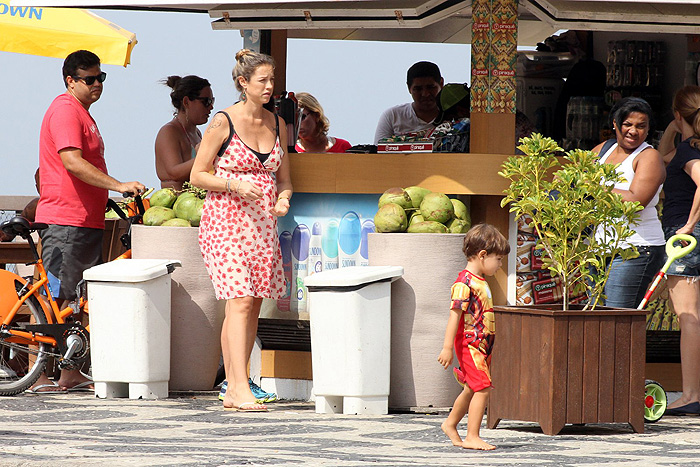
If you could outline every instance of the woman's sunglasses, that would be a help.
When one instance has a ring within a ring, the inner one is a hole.
[[[203,104],[206,107],[213,106],[215,99],[214,97],[196,97],[192,99],[195,100],[200,100]]]
[[[86,85],[90,86],[94,84],[94,83],[96,79],[99,83],[103,83],[106,79],[106,75],[107,76],[106,72],[102,72],[98,75],[92,76],[73,76],[71,77],[75,80],[82,80],[84,81]]]

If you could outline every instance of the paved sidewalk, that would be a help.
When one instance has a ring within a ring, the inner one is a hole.
[[[0,398],[0,466],[141,466],[206,466],[229,465],[264,466],[291,465],[336,466],[453,466],[478,465],[509,466],[594,466],[601,465],[652,466],[700,465],[700,417],[667,417],[654,424],[647,424],[645,434],[635,434],[626,424],[567,426],[558,436],[546,436],[535,424],[503,420],[496,430],[482,429],[482,437],[499,448],[491,452],[475,452],[453,447],[439,429],[446,414],[392,414],[384,416],[354,416],[315,414],[313,403],[285,402],[270,404],[271,412],[262,414],[225,412],[213,393],[162,400],[96,399],[92,394],[28,395]],[[460,434],[467,428],[463,423]]]

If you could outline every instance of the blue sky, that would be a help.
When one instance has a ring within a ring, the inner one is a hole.
[[[102,98],[90,108],[105,141],[107,163],[110,174],[123,181],[138,180],[149,186],[160,187],[155,173],[153,143],[158,129],[172,118],[173,109],[169,100],[169,89],[158,82],[167,76],[194,74],[207,78],[211,83],[216,100],[215,111],[233,103],[238,97],[231,78],[234,54],[244,44],[239,31],[213,31],[207,14],[91,10],[97,14],[135,33],[138,40],[129,67],[102,65],[108,75]],[[411,100],[404,83],[407,67],[419,60],[431,60],[439,65],[446,82],[470,82],[470,49],[469,45],[312,40],[290,39],[288,43],[287,90],[296,92],[307,91],[318,98],[331,122],[329,134],[349,140],[353,144],[371,144],[378,116],[386,107]],[[3,97],[3,115],[0,127],[0,195],[35,195],[33,175],[38,163],[38,139],[41,120],[46,109],[55,96],[65,91],[61,78],[62,60],[28,55],[0,52],[0,87]]]

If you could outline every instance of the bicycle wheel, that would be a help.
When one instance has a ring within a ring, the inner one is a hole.
[[[28,344],[20,339],[11,337],[7,338],[0,337],[0,395],[8,396],[20,393],[29,388],[39,377],[45,368],[51,346],[45,343],[37,344]],[[37,324],[47,324],[46,318],[36,296],[28,299],[10,324],[10,328],[18,327],[22,323],[30,323],[30,315]],[[30,362],[34,359],[33,364]]]

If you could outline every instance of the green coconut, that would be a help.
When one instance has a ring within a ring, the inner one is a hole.
[[[196,198],[196,196],[194,193],[187,191],[180,193],[172,206],[172,209],[176,210],[178,205],[184,200],[187,199],[192,198]]]
[[[150,206],[160,206],[168,208],[172,208],[178,196],[173,188],[164,188],[157,191],[149,198]]]
[[[176,217],[174,210],[166,207],[160,206],[152,206],[144,213],[143,218],[143,223],[148,226],[160,226],[165,222]]]
[[[375,216],[374,220],[376,231],[385,233],[390,232],[402,232],[406,230],[408,224],[408,220],[405,211],[400,205],[393,203],[387,203],[380,207]]]
[[[204,200],[197,197],[194,212],[191,217],[187,219],[191,225],[196,227],[199,226],[203,210]]]
[[[190,222],[184,219],[179,218],[175,218],[171,219],[162,223],[161,226],[186,227],[191,227],[191,226]]]
[[[453,205],[454,211],[454,216],[458,219],[466,221],[471,224],[470,214],[468,209],[466,205],[461,201],[457,199],[451,198],[451,201]]]
[[[432,221],[424,221],[415,223],[409,226],[407,232],[410,233],[448,233],[447,227],[443,224],[438,222]]]
[[[420,206],[420,212],[426,221],[433,221],[441,223],[445,223],[454,217],[454,207],[449,197],[444,194],[435,192],[426,194]]]
[[[421,214],[417,211],[416,211],[411,214],[409,221],[409,226],[416,223],[425,221],[425,220]]]
[[[105,214],[105,219],[116,219],[120,218],[118,214],[113,210],[115,209],[110,208]]]
[[[175,216],[179,218],[189,221],[192,226],[198,226],[201,218],[203,204],[204,200],[202,200],[193,195],[189,197],[179,198],[174,208]]]
[[[415,208],[419,208],[422,201],[425,195],[431,192],[431,191],[421,187],[417,186],[410,186],[405,189],[411,199],[412,206]]]
[[[398,205],[404,209],[409,209],[413,207],[409,194],[402,188],[398,187],[394,187],[387,190],[381,195],[378,204],[379,208],[388,203],[394,203]]]
[[[471,226],[471,222],[456,218],[447,222],[446,225],[447,228],[450,233],[465,233],[469,230]]]

